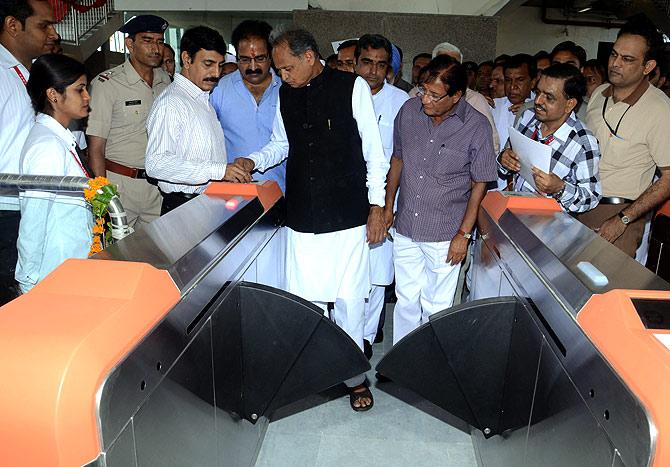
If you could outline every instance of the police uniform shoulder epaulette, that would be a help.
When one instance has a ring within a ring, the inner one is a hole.
[[[106,82],[111,78],[113,74],[113,70],[109,70],[99,74],[97,78],[99,82]]]

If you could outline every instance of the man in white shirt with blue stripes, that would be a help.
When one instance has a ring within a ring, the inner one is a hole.
[[[225,59],[226,45],[220,34],[211,28],[200,26],[186,31],[180,42],[182,73],[174,75],[174,80],[156,100],[153,105],[147,120],[148,140],[146,159],[146,170],[148,175],[159,180],[158,185],[163,197],[161,215],[165,214],[203,192],[211,180],[247,182],[251,180],[249,174],[227,162],[224,134],[214,110],[209,101],[209,92],[217,85]]]

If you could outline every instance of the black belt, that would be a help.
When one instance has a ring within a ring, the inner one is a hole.
[[[196,193],[174,192],[163,192],[162,190],[160,191],[163,196],[173,196],[189,200],[198,196],[199,194],[200,193]]]
[[[600,204],[611,205],[627,204],[631,204],[635,201],[626,198],[618,197],[605,197],[603,196],[600,201]]]
[[[8,217],[9,218],[16,217],[20,217],[21,215],[21,211],[19,210],[0,210],[0,218]]]

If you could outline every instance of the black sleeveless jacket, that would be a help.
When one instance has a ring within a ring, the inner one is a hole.
[[[357,124],[352,112],[352,94],[356,75],[324,67],[323,72],[303,88],[292,88],[284,84],[280,89],[280,109],[289,144],[289,153],[286,170],[286,190],[287,226],[299,232],[320,233],[333,232],[366,224],[369,208],[366,183],[367,171]]]

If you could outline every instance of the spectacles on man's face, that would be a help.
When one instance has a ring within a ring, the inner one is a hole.
[[[426,97],[430,102],[435,103],[436,103],[448,96],[448,92],[442,96],[435,96],[434,94],[428,93],[428,91],[423,87],[419,87],[417,90],[417,95],[421,98]]]
[[[263,64],[269,60],[269,56],[267,55],[259,55],[254,57],[242,56],[238,56],[238,62],[242,64],[249,64],[253,61],[254,61],[259,64]]]

